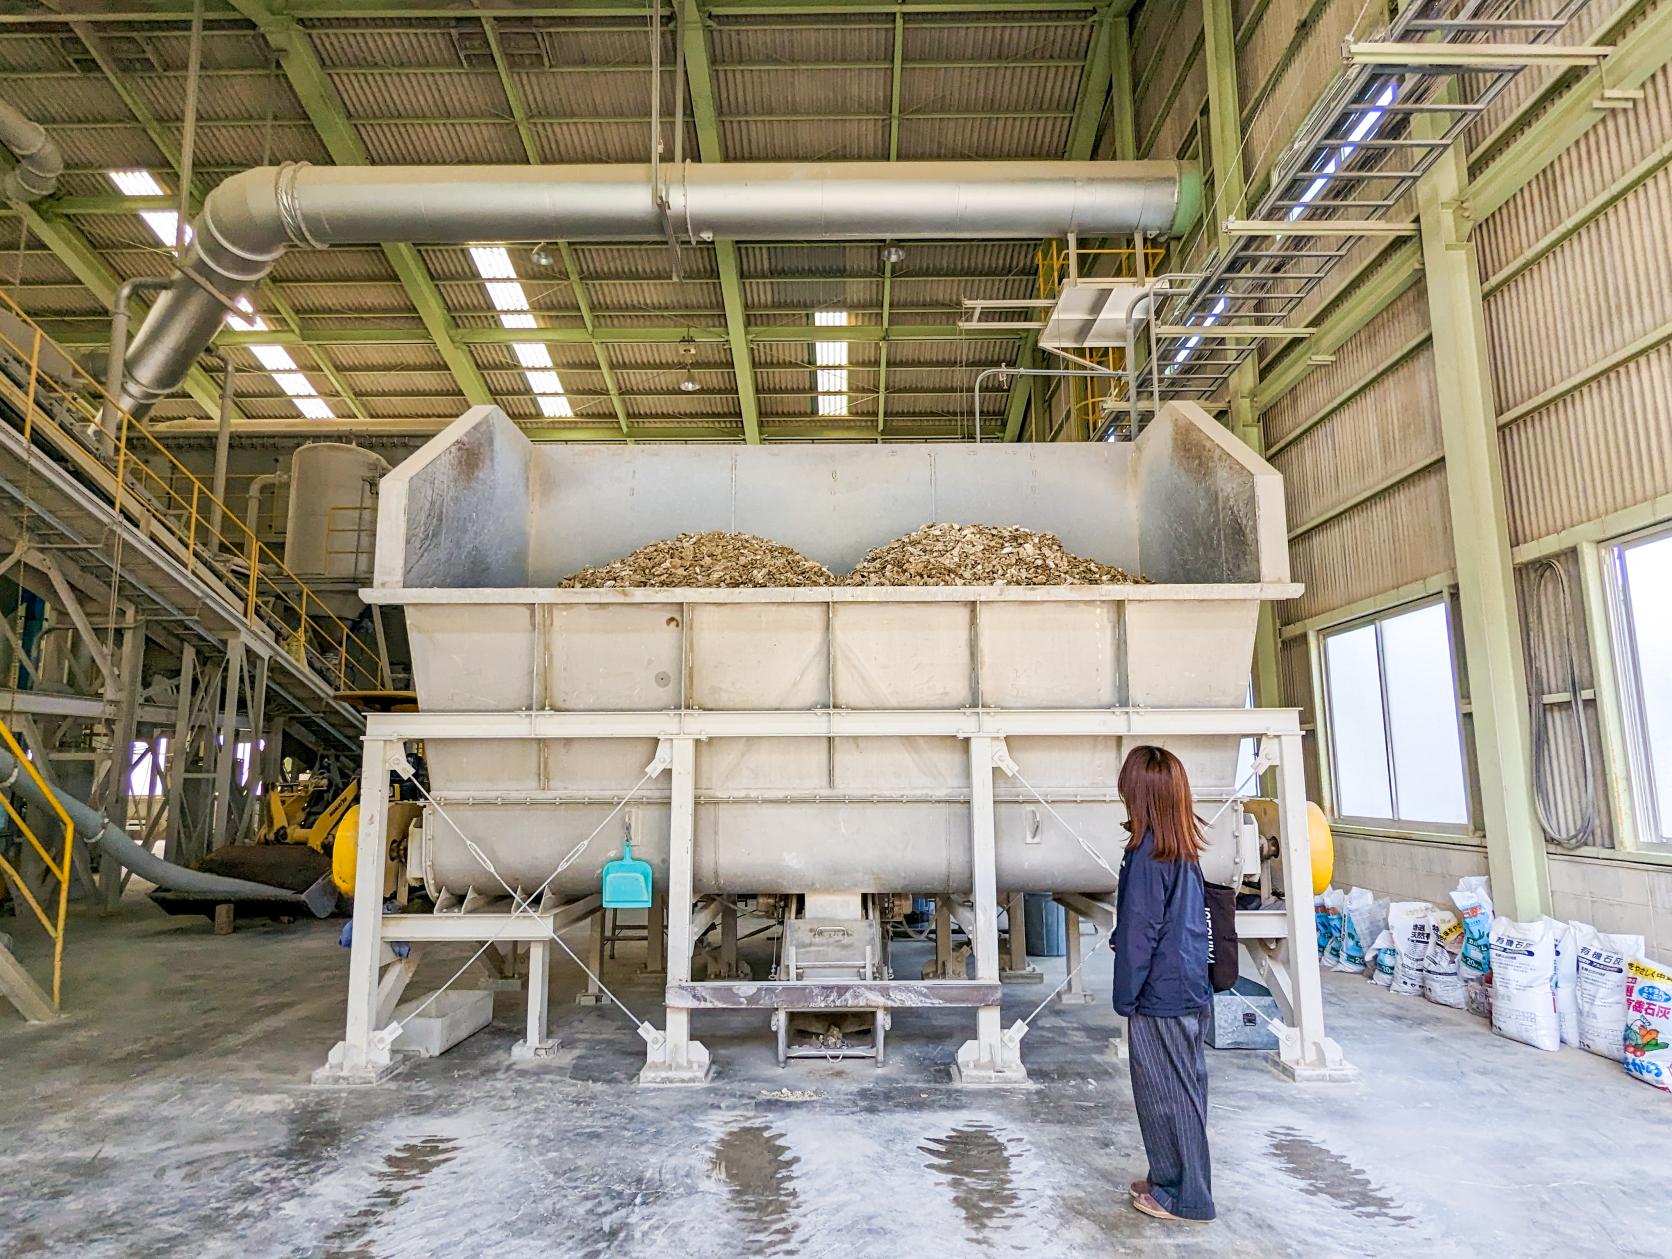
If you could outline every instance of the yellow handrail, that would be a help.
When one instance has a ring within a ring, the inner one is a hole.
[[[54,1009],[60,1008],[63,954],[74,831],[74,824],[52,789],[38,771],[6,724],[0,720],[0,738],[61,822],[64,837],[62,851],[56,862],[7,796],[0,793],[0,805],[19,833],[35,851],[58,885],[55,912],[49,917],[17,869],[0,854],[0,871],[33,912],[53,942],[51,998]]]
[[[324,679],[334,674],[339,689],[379,687],[376,647],[357,635],[258,537],[250,525],[218,498],[142,423],[121,408],[114,452],[114,509],[137,519],[146,517],[166,527],[189,572],[207,568],[222,580],[248,620],[267,629],[280,644],[300,639],[300,661],[312,669],[311,650],[328,663],[318,671]],[[111,400],[100,382],[76,365],[82,380],[74,389],[38,369],[44,335],[7,293],[0,292],[0,305],[14,313],[32,333],[26,347],[0,329],[0,341],[30,363],[24,425],[26,439],[49,428],[59,440],[85,450],[85,444],[36,405],[44,388],[95,426],[103,403]],[[248,575],[237,572],[228,561],[238,559],[248,565]]]

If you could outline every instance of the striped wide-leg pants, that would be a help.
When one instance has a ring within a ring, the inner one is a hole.
[[[1209,1012],[1205,1010],[1179,1017],[1153,1017],[1134,1013],[1129,1019],[1131,1085],[1141,1134],[1149,1161],[1148,1177],[1154,1199],[1174,1216],[1207,1221],[1216,1216],[1211,1191],[1210,1155],[1206,1135],[1207,1083],[1205,1049]]]

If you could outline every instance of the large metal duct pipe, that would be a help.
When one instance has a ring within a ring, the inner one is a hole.
[[[61,793],[54,797],[74,824],[76,838],[128,870],[165,890],[211,897],[244,898],[298,902],[316,910],[318,916],[324,916],[336,902],[333,896],[327,906],[315,898],[270,885],[192,870],[167,861],[133,840],[122,829],[82,801]],[[44,817],[51,817],[52,805],[10,752],[0,746],[0,786],[21,796]]]
[[[18,158],[18,165],[5,176],[0,192],[7,201],[26,203],[35,201],[53,192],[63,168],[63,159],[57,144],[43,128],[4,102],[0,100],[0,143]]]
[[[660,167],[668,210],[658,208],[649,165],[426,167],[315,167],[302,163],[246,171],[223,182],[206,198],[176,284],[155,306],[130,347],[121,405],[139,413],[172,391],[220,326],[231,302],[261,279],[288,247],[351,244],[666,240],[670,231],[685,240],[840,240],[1021,238],[1181,232],[1196,215],[1201,201],[1200,174],[1178,162],[880,162],[876,163],[685,163]]]

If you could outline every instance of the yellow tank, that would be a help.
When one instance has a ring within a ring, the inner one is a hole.
[[[1321,894],[1329,887],[1333,876],[1333,835],[1326,816],[1316,803],[1308,801],[1306,805],[1314,895]],[[1277,800],[1263,798],[1253,798],[1243,801],[1243,809],[1255,818],[1262,838],[1277,841],[1279,826]]]
[[[419,815],[422,806],[413,802],[391,801],[387,807],[385,879],[382,895],[386,897],[394,894],[402,879],[406,858],[406,840],[411,824]],[[356,803],[343,816],[334,832],[332,844],[332,880],[340,893],[352,897],[355,890],[360,805]]]

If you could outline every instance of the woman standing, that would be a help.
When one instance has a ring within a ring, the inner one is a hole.
[[[1201,836],[1184,767],[1176,756],[1162,748],[1144,745],[1132,748],[1119,774],[1118,789],[1129,812],[1130,839],[1120,869],[1114,949],[1114,1009],[1129,1020],[1131,1082],[1140,1129],[1149,1162],[1148,1175],[1130,1186],[1135,1209],[1159,1219],[1208,1221],[1215,1217],[1206,1131],[1207,1085],[1205,1047],[1211,995],[1208,967],[1208,931],[1199,859]]]

